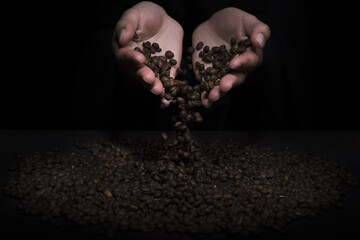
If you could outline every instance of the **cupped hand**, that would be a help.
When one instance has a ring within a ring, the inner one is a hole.
[[[230,72],[221,79],[219,86],[215,86],[209,93],[203,92],[201,96],[202,104],[206,107],[211,106],[212,102],[216,101],[232,88],[243,83],[248,73],[261,64],[263,57],[263,52],[262,50],[267,40],[270,36],[270,28],[264,23],[260,21],[254,16],[246,12],[236,8],[226,8],[217,12],[209,19],[197,27],[193,33],[192,38],[192,43],[194,47],[199,41],[210,47],[224,45],[229,49],[230,47],[230,39],[235,37],[237,41],[243,40],[247,38],[251,40],[252,46],[244,53],[232,59],[229,63]],[[196,50],[192,58],[194,69],[196,61],[202,62],[197,51]],[[207,67],[208,63],[204,65]]]
[[[122,16],[116,25],[113,37],[112,46],[118,65],[128,76],[141,82],[154,94],[162,96],[162,100],[166,106],[170,103],[164,99],[164,89],[160,80],[156,78],[154,72],[145,65],[146,57],[141,53],[133,49],[136,47],[142,48],[142,42],[147,41],[159,44],[162,51],[156,55],[164,55],[167,50],[172,51],[177,64],[173,66],[170,71],[170,76],[175,77],[177,69],[180,65],[182,53],[183,29],[175,20],[168,16],[164,9],[158,5],[151,2],[141,2],[124,12]],[[134,33],[138,35],[138,39],[134,39]]]

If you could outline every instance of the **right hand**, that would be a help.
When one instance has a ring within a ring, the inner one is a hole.
[[[164,89],[160,80],[156,78],[152,70],[145,65],[145,55],[133,49],[136,47],[142,48],[142,42],[147,41],[159,44],[162,51],[156,55],[164,55],[167,50],[172,51],[177,64],[173,66],[170,71],[170,76],[175,77],[176,73],[176,69],[180,66],[182,52],[183,30],[180,24],[169,16],[162,7],[151,2],[141,2],[124,12],[122,16],[116,25],[113,36],[112,47],[119,67],[129,76],[143,83],[147,89],[156,95],[160,95],[164,104],[168,106],[169,102],[164,99]],[[134,40],[133,38],[135,31],[140,39]]]
[[[245,79],[249,73],[262,63],[263,55],[263,48],[270,35],[270,28],[264,23],[259,20],[254,16],[240,9],[231,7],[229,8],[225,8],[217,12],[209,19],[201,24],[194,30],[192,38],[194,47],[197,43],[201,41],[206,45],[210,47],[224,45],[229,49],[230,47],[230,38],[235,37],[237,41],[247,38],[251,40],[252,46],[246,52],[232,59],[228,65],[231,71],[222,78],[219,86],[215,86],[209,93],[203,92],[201,96],[203,106],[210,107],[213,102],[217,100],[232,88],[238,86],[245,81]],[[196,61],[202,62],[197,54],[194,54],[193,59],[193,64],[194,66]],[[206,68],[208,64],[205,63]]]

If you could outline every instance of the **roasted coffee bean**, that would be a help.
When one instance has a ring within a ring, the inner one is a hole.
[[[139,38],[138,34],[135,32],[133,36],[133,40],[138,40]]]
[[[235,50],[238,54],[242,54],[242,53],[246,52],[246,46],[240,46],[235,49]]]
[[[186,102],[185,101],[183,97],[177,97],[176,99],[178,104],[182,104]]]
[[[204,53],[208,53],[210,49],[209,46],[204,46],[203,51]]]
[[[212,52],[215,53],[219,53],[220,49],[218,46],[214,46],[212,49]]]
[[[201,50],[204,44],[203,42],[199,42],[196,46],[196,50]]]
[[[212,67],[208,67],[205,72],[210,75],[214,75],[219,71],[217,69]]]
[[[213,67],[216,69],[221,69],[222,67],[222,63],[218,61],[216,61],[213,63]]]
[[[249,47],[251,46],[251,40],[250,39],[246,39],[238,42],[238,46],[242,46]]]
[[[165,54],[166,58],[170,59],[174,57],[174,55],[172,51],[169,50],[165,52]]]
[[[192,61],[192,57],[188,55],[187,57],[186,55],[186,61],[187,63],[191,63]]]
[[[170,88],[172,85],[171,81],[169,80],[165,81],[163,81],[163,87],[166,89]]]
[[[207,63],[211,63],[213,60],[212,55],[208,54],[204,54],[206,55],[203,55],[202,60]]]
[[[193,48],[195,47],[191,46],[190,47],[189,46],[187,50],[188,54],[192,55],[193,54],[195,49]]]
[[[134,50],[139,52],[142,53],[144,52],[138,47],[135,47]]]
[[[152,54],[156,53],[156,50],[152,45],[150,49],[151,54]]]
[[[170,65],[176,65],[177,63],[178,62],[174,59],[172,59],[169,61]]]
[[[169,101],[172,99],[172,95],[168,93],[165,93],[165,99]]]
[[[151,47],[151,43],[148,41],[144,42],[143,41],[143,46],[145,49],[143,50],[148,49],[148,51]]]
[[[209,91],[209,87],[207,82],[206,81],[202,81],[200,84],[202,91],[204,91],[208,92]]]
[[[155,49],[159,49],[160,48],[158,43],[152,43],[152,47]]]
[[[214,88],[215,84],[214,86],[214,82],[209,81],[208,84],[208,86],[210,90]]]
[[[177,68],[176,72],[178,76],[180,75],[184,75],[183,74],[185,75],[183,69],[180,67],[178,68]]]

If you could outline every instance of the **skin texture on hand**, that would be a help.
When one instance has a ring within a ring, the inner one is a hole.
[[[267,40],[270,36],[270,28],[265,24],[260,21],[254,16],[236,8],[226,8],[217,12],[209,19],[197,27],[193,33],[192,38],[192,45],[194,46],[201,41],[205,44],[203,45],[211,47],[224,44],[229,50],[230,46],[230,38],[235,37],[237,41],[249,38],[253,46],[244,53],[230,61],[229,66],[231,72],[225,75],[221,80],[219,86],[215,86],[209,93],[203,92],[201,96],[202,104],[206,107],[210,107],[212,103],[217,100],[232,88],[237,86],[243,83],[248,73],[261,64],[263,56],[262,48],[264,47]],[[196,61],[202,62],[198,55],[199,51],[195,51],[192,59],[194,67]],[[211,65],[204,63],[206,68]]]
[[[160,96],[165,105],[169,105],[169,102],[164,99],[164,89],[160,80],[156,78],[154,72],[144,64],[146,60],[144,55],[134,50],[135,47],[140,47],[142,50],[142,42],[147,41],[159,44],[162,51],[158,55],[164,55],[167,50],[173,51],[177,64],[173,66],[170,71],[170,75],[175,78],[176,70],[180,65],[182,53],[183,30],[179,23],[178,23],[168,15],[163,8],[154,3],[145,1],[137,4],[125,12],[117,23],[114,32],[112,46],[119,67],[127,73],[131,77],[141,82],[149,90],[155,94]],[[135,31],[140,39],[134,40],[133,38]]]

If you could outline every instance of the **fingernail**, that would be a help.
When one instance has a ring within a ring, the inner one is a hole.
[[[150,91],[154,94],[156,95],[160,95],[164,92],[160,90],[164,90],[162,89],[158,89],[162,92],[158,93],[156,93],[155,90],[157,88],[153,87]]]
[[[126,32],[126,29],[123,28],[123,30],[122,28],[119,34],[119,42],[120,42],[122,37],[123,37]]]
[[[264,35],[262,33],[258,33],[256,36],[256,40],[258,41],[261,46],[261,48],[263,48],[265,43],[264,40]]]
[[[143,76],[143,81],[149,84],[149,80],[148,82]]]

